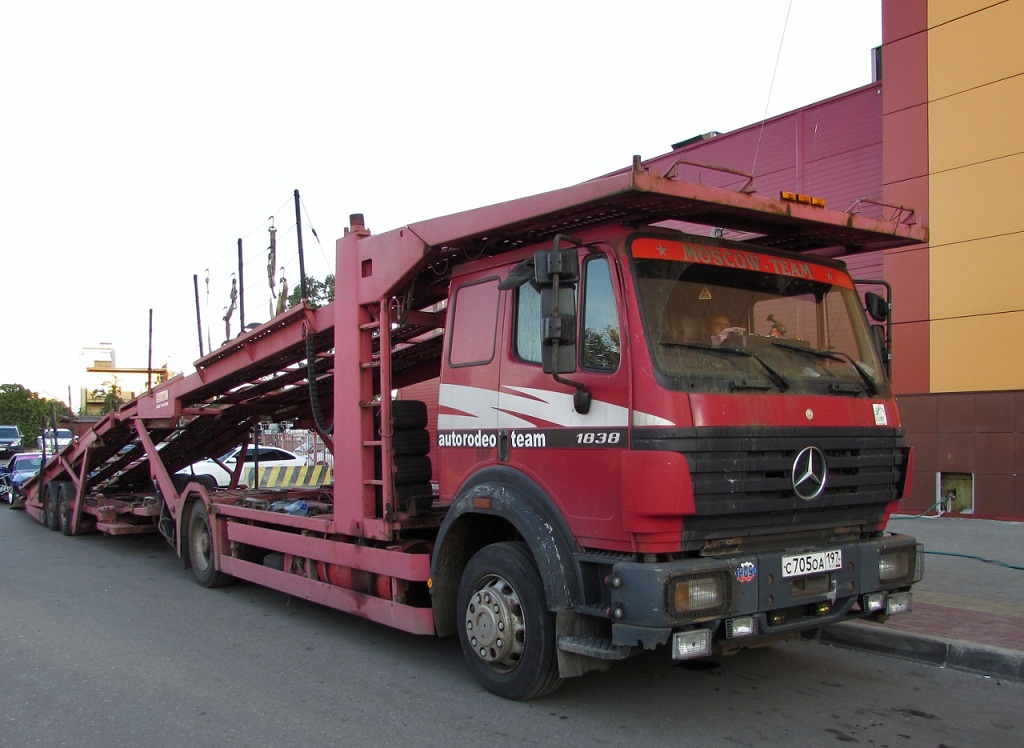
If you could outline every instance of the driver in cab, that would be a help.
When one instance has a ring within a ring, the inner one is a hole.
[[[705,332],[710,340],[712,346],[721,346],[732,333],[741,333],[745,332],[744,328],[737,327],[730,316],[726,314],[718,314],[706,320],[705,327]]]

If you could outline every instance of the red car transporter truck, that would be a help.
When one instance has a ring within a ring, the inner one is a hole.
[[[814,205],[689,184],[656,173],[635,158],[632,169],[567,188],[370,235],[358,215],[337,245],[336,301],[325,307],[297,306],[196,361],[196,372],[171,379],[114,412],[62,452],[28,485],[27,513],[64,534],[160,532],[207,588],[241,578],[418,634],[459,635],[469,667],[483,687],[510,699],[536,698],[572,677],[663,644],[676,660],[734,652],[849,618],[880,618],[910,609],[910,587],[921,575],[920,547],[912,537],[885,533],[887,519],[908,488],[911,460],[887,377],[888,337],[869,321],[845,266],[813,250],[841,246],[850,251],[926,241],[924,228],[831,211]],[[174,473],[197,461],[249,443],[252,430],[267,419],[317,428],[335,455],[333,485],[286,489],[260,488],[240,458],[225,491]],[[878,322],[887,317],[887,299],[868,293],[868,309]],[[394,399],[411,389],[429,394],[421,400]],[[428,404],[437,408],[435,429],[428,430]],[[745,241],[721,239],[723,231],[742,233]]]

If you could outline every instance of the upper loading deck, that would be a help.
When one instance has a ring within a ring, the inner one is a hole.
[[[446,297],[451,270],[467,260],[502,253],[602,224],[643,225],[681,223],[742,232],[759,245],[801,252],[837,247],[846,253],[927,242],[927,229],[906,220],[885,221],[802,203],[683,182],[658,173],[635,159],[630,169],[573,186],[416,223],[374,236],[357,224],[339,240],[336,301],[318,310],[303,304],[234,339],[195,362],[195,372],[174,377],[102,419],[76,443],[69,446],[28,485],[30,494],[43,482],[69,480],[84,484],[82,492],[126,493],[152,490],[152,460],[160,459],[169,474],[246,441],[248,432],[265,417],[313,425],[319,410],[330,423],[346,414],[332,412],[336,392],[352,393],[352,412],[370,399],[359,377],[371,370],[373,398],[397,385],[396,373],[427,368],[440,357],[441,337],[431,332],[444,325],[444,312],[430,311]],[[363,439],[359,434],[335,434],[342,450]],[[309,358],[317,362],[314,387],[310,387]],[[361,309],[378,322],[370,333]],[[378,324],[384,314],[390,317],[388,325]]]

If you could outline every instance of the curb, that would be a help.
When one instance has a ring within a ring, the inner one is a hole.
[[[805,638],[812,639],[820,643],[874,652],[988,676],[1024,682],[1024,652],[970,642],[955,640],[948,641],[934,636],[888,629],[880,625],[860,622],[842,622],[805,634]]]

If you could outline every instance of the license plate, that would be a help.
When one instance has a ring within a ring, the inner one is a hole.
[[[842,568],[842,550],[827,550],[782,557],[782,564],[783,578],[795,577],[837,570]]]

